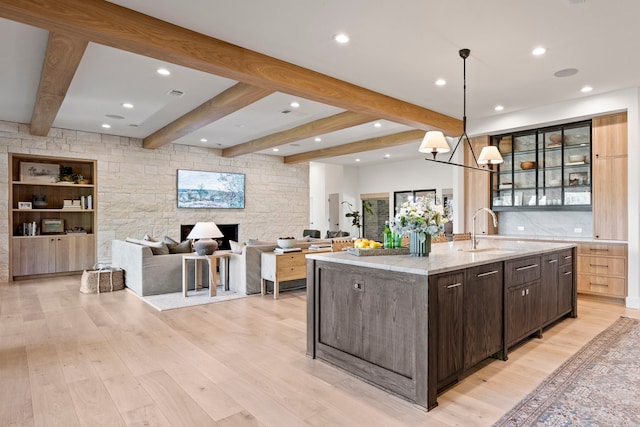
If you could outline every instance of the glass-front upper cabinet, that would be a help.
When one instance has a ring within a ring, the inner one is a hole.
[[[496,136],[492,137],[492,144],[497,146],[505,160],[492,175],[491,193],[492,207],[496,210],[529,209],[548,210],[558,209],[579,210],[591,210],[591,120],[577,123]]]

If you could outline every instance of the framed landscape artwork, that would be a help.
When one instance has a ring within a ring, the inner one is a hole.
[[[57,182],[58,177],[60,173],[60,166],[57,164],[25,162],[20,162],[20,181],[27,182],[32,182],[53,183]]]
[[[245,175],[236,173],[213,172],[184,170],[177,170],[177,204],[178,208],[196,208],[241,209],[245,207]]]

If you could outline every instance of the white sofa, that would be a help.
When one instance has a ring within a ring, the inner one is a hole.
[[[140,296],[144,296],[177,292],[182,291],[182,261],[183,253],[163,255],[154,255],[150,247],[119,240],[113,240],[111,249],[112,255],[112,266],[124,269],[125,285]],[[202,278],[205,286],[208,282],[208,263],[202,263]],[[195,280],[193,268],[189,268],[188,277],[189,289],[193,289]]]
[[[276,243],[264,244],[249,244],[242,246],[242,253],[232,253],[229,259],[229,281],[230,289],[241,294],[251,294],[260,293],[261,289],[261,254],[264,252],[271,252],[278,247]],[[298,241],[296,246],[305,249],[314,244],[327,243],[331,243],[333,239],[311,239],[307,241]],[[280,289],[284,290],[293,288],[306,286],[306,279],[300,279],[291,281],[283,282]]]

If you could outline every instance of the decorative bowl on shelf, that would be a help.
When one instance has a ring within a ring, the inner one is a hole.
[[[558,144],[562,142],[562,135],[558,134],[553,134],[548,137],[549,141],[550,141],[555,144]]]
[[[534,161],[524,161],[520,163],[520,166],[522,170],[526,170],[535,169],[536,165],[536,162]]]
[[[570,155],[569,158],[569,162],[573,163],[576,162],[581,162],[585,161],[585,155]]]
[[[278,238],[277,241],[278,246],[283,249],[289,249],[295,247],[296,243],[296,239],[292,237],[288,237],[290,238]]]

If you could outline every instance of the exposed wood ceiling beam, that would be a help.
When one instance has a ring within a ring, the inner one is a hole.
[[[327,148],[284,157],[284,163],[300,163],[325,158],[334,157],[396,146],[405,144],[413,140],[417,140],[424,137],[424,131],[420,130],[412,130],[399,133],[369,139]]]
[[[292,142],[320,135],[358,125],[372,121],[375,119],[366,114],[351,112],[345,112],[304,124],[291,129],[264,136],[251,141],[223,149],[222,154],[223,157],[232,157],[259,151],[271,148]]]
[[[463,128],[460,120],[297,66],[160,20],[102,0],[2,0],[0,15],[5,18],[54,31],[78,34],[94,42],[146,56],[151,57],[276,91],[287,93],[352,111],[368,114],[423,130],[440,129],[449,134],[459,134]]]
[[[237,84],[219,94],[188,113],[182,116],[166,126],[143,139],[143,148],[158,148],[195,131],[207,125],[271,94],[273,91],[241,83]]]
[[[37,95],[30,126],[30,131],[33,135],[42,136],[47,135],[58,113],[79,64],[88,44],[88,40],[54,32],[50,32]]]

